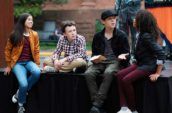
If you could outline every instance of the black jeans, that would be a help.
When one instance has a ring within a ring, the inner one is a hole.
[[[94,102],[99,103],[97,104],[102,105],[105,99],[106,99],[107,93],[113,78],[113,75],[118,71],[119,65],[118,61],[114,61],[113,63],[103,63],[93,64],[89,67],[88,68],[85,73],[85,75],[89,91],[90,91],[91,100]],[[97,84],[96,81],[96,77],[98,76],[103,76],[103,79],[102,84],[101,82],[99,89]]]
[[[128,6],[121,9],[120,9],[119,13],[119,17],[117,23],[117,28],[118,28],[126,33],[129,38],[130,33],[131,35],[131,40],[129,40],[131,48],[131,52],[133,55],[134,49],[134,48],[136,40],[136,30],[133,25],[133,20],[134,20],[136,15],[140,8],[140,5],[135,5],[131,6]]]

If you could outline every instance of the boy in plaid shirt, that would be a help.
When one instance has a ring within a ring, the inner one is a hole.
[[[56,50],[54,51],[52,56],[51,57],[44,60],[44,64],[48,66],[46,66],[44,67],[44,71],[54,71],[65,72],[69,72],[73,71],[74,68],[82,67],[86,67],[87,63],[86,46],[86,42],[85,37],[78,34],[77,33],[75,23],[74,21],[65,21],[63,24],[62,28],[63,36],[61,36],[58,42]],[[64,52],[64,58],[60,59],[61,53]]]

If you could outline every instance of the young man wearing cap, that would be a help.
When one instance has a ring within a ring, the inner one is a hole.
[[[100,113],[102,109],[101,109],[105,99],[106,99],[107,93],[114,75],[119,69],[119,61],[125,60],[126,58],[126,54],[129,54],[129,46],[127,38],[127,35],[123,32],[115,28],[116,24],[116,19],[117,13],[112,10],[105,10],[101,15],[101,19],[103,26],[104,24],[104,29],[101,31],[95,34],[93,39],[92,46],[92,57],[96,58],[91,60],[93,64],[89,66],[85,73],[88,87],[90,92],[92,102],[93,105],[90,111],[90,113]],[[103,76],[103,80],[98,89],[98,87],[96,83],[96,77],[101,75]],[[100,55],[104,57],[94,57],[95,56],[100,56]]]

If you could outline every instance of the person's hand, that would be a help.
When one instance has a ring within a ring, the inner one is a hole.
[[[155,82],[158,78],[160,75],[161,74],[154,73],[156,74],[152,74],[149,76],[151,81]]]
[[[58,59],[57,58],[57,54],[54,54],[50,57],[54,60]]]
[[[120,54],[118,57],[119,60],[126,60],[128,58],[126,58],[128,54],[129,53],[125,54]]]
[[[54,66],[56,70],[60,70],[63,64],[59,61],[54,60],[56,61],[54,61]]]
[[[64,64],[67,60],[67,58],[64,58],[59,61],[59,63],[60,61],[63,66]]]
[[[6,67],[4,71],[4,75],[9,75],[11,71],[11,68],[10,67]]]
[[[62,66],[63,66],[67,59],[65,58],[64,58],[60,60],[56,60],[54,61],[54,65],[57,70],[61,70]]]

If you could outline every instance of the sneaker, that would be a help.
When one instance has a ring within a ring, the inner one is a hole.
[[[90,113],[100,113],[100,109],[98,107],[94,106],[92,106],[91,110],[90,108]]]
[[[130,109],[128,109],[124,112],[127,113],[132,113]]]
[[[18,106],[18,113],[24,113],[25,109],[23,106]]]
[[[138,113],[138,111],[134,111],[131,113]]]
[[[20,90],[17,90],[17,91],[12,97],[12,101],[13,103],[17,103],[18,101],[18,92]]]
[[[50,66],[45,66],[43,70],[43,72],[56,72],[55,68]]]
[[[132,113],[131,110],[127,107],[123,107],[120,109],[121,110],[116,113]]]

